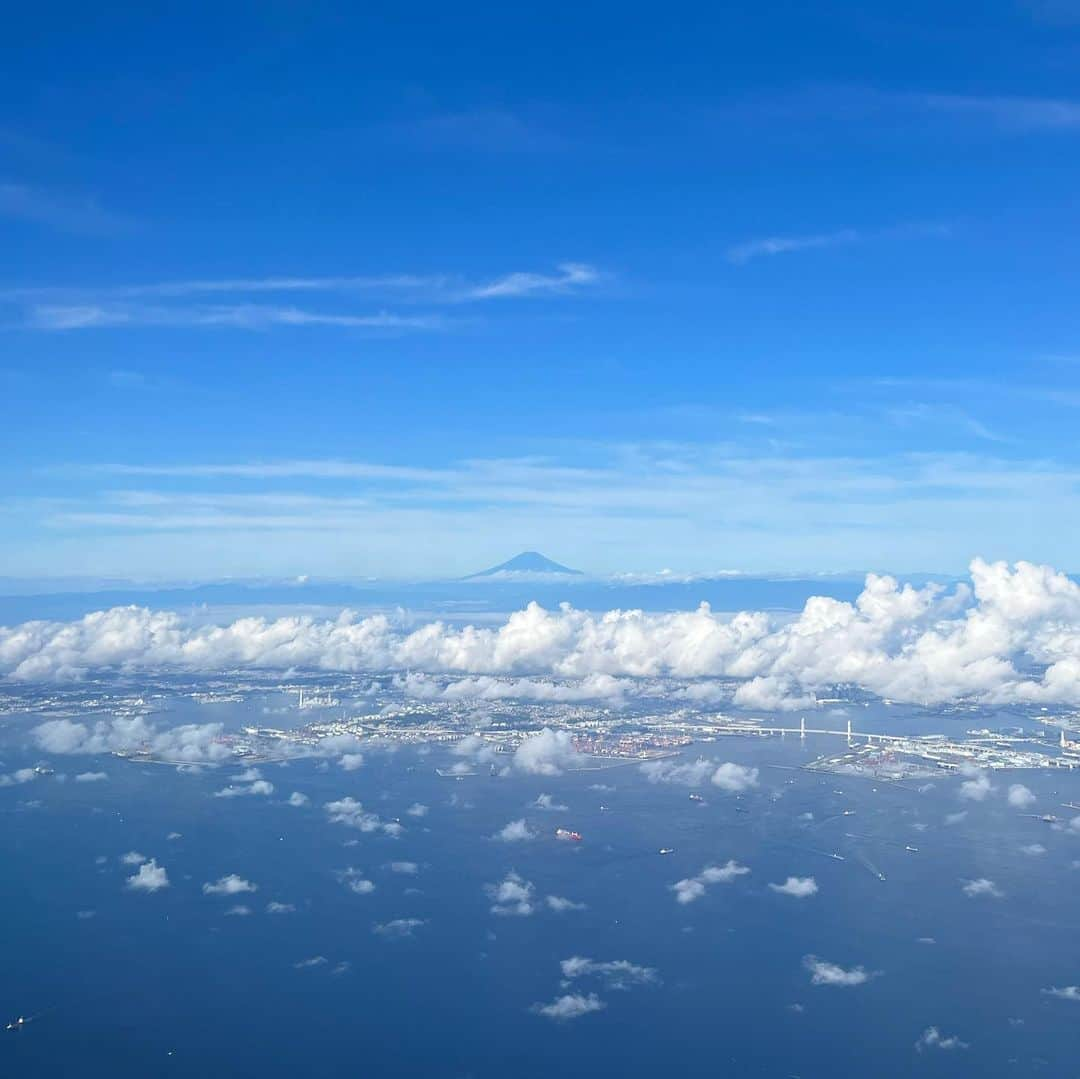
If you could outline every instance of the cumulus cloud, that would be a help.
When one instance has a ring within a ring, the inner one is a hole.
[[[285,914],[294,913],[296,909],[294,904],[275,901],[270,901],[265,908],[267,914]]]
[[[644,762],[639,769],[651,783],[669,783],[692,787],[698,787],[709,781],[722,790],[735,793],[758,786],[758,769],[744,766],[731,762],[724,762],[717,766],[715,762],[700,757],[694,761],[678,763],[668,759]]]
[[[289,806],[296,807],[303,807],[308,805],[310,801],[309,797],[303,793],[294,791],[290,795],[287,801]]]
[[[580,978],[591,977],[601,979],[609,989],[623,990],[640,985],[658,982],[658,972],[653,968],[638,965],[626,960],[599,961],[579,956],[575,956],[561,961],[560,965],[563,978],[569,981]]]
[[[544,728],[540,732],[525,739],[515,751],[513,762],[515,768],[520,771],[533,774],[548,775],[557,775],[569,768],[580,767],[584,758],[574,749],[571,735],[566,731]]]
[[[587,904],[581,902],[577,902],[567,898],[553,895],[548,895],[545,899],[545,903],[549,909],[556,913],[563,913],[567,912],[587,909]]]
[[[519,819],[510,822],[492,837],[503,842],[519,842],[532,840],[536,838],[537,833],[532,830],[524,819]]]
[[[234,873],[224,876],[213,882],[207,882],[202,885],[202,890],[205,895],[212,896],[229,896],[256,891],[258,886]]]
[[[38,773],[32,768],[22,768],[11,773],[0,775],[0,787],[20,785],[33,781],[38,777]]]
[[[533,1005],[531,1009],[534,1013],[556,1021],[568,1021],[603,1009],[607,1006],[596,994],[591,993],[587,995],[577,994],[566,994],[558,997],[551,1002],[546,1004],[537,1003]]]
[[[362,871],[351,866],[334,873],[339,881],[356,894],[365,895],[373,893],[376,887],[374,883],[365,877]]]
[[[76,783],[91,783],[104,781],[108,779],[108,774],[104,772],[88,772],[77,773],[74,778]]]
[[[383,923],[375,923],[372,928],[373,933],[386,939],[402,939],[414,936],[415,930],[426,924],[426,919],[408,918],[400,918]]]
[[[1034,793],[1027,787],[1023,784],[1015,783],[1008,788],[1007,799],[1009,805],[1018,808],[1026,808],[1032,805],[1036,800]]]
[[[406,810],[406,814],[415,818],[423,818],[429,813],[429,807],[420,803],[414,803]]]
[[[721,883],[729,883],[749,873],[750,869],[730,859],[724,866],[706,866],[697,876],[681,880],[670,886],[678,903],[685,905],[695,901],[705,895],[707,885]]]
[[[793,876],[789,876],[783,884],[770,883],[769,888],[775,892],[795,898],[806,898],[817,894],[818,888],[815,878],[811,877],[802,878]]]
[[[249,784],[231,784],[215,793],[214,797],[223,798],[229,798],[245,796],[268,796],[274,792],[274,785],[267,780],[257,779]]]
[[[189,622],[176,613],[133,607],[94,612],[71,622],[34,621],[0,629],[0,675],[23,680],[70,679],[95,670],[171,669],[217,671],[245,668],[287,669],[299,666],[342,671],[382,669],[579,681],[591,678],[723,678],[739,680],[736,703],[756,707],[800,706],[820,690],[842,682],[896,701],[933,704],[968,698],[991,704],[1050,703],[1080,704],[1080,585],[1048,566],[973,560],[969,580],[950,591],[935,583],[917,587],[871,573],[854,603],[813,596],[796,618],[778,622],[762,611],[722,615],[703,605],[694,611],[658,614],[639,611],[585,612],[565,606],[551,612],[533,603],[494,626],[461,626],[438,622],[407,629],[382,614],[361,618],[350,612],[329,620],[303,615],[274,619],[244,618],[222,626]],[[108,739],[109,720],[101,737],[85,725],[56,719],[82,731],[66,741],[69,747]]]
[[[700,758],[692,762],[676,763],[670,759],[662,759],[643,763],[638,770],[652,783],[668,783],[694,787],[702,785],[708,779],[715,769],[715,762]]]
[[[188,724],[160,731],[141,716],[104,719],[88,724],[65,719],[49,720],[35,727],[32,734],[39,748],[53,754],[101,755],[119,751],[146,751],[159,758],[182,763],[211,763],[226,759],[232,751],[218,740],[224,728],[221,724]],[[0,639],[5,631],[0,627]]]
[[[557,802],[553,795],[542,793],[530,804],[530,808],[546,811],[552,811],[556,812],[567,811],[569,807],[567,805]]]
[[[1080,986],[1072,985],[1066,986],[1044,988],[1041,992],[1045,995],[1073,1002],[1080,1003]]]
[[[511,869],[501,881],[484,886],[484,890],[492,901],[491,912],[500,916],[517,916],[522,917],[531,915],[535,909],[535,886]]]
[[[344,754],[340,757],[339,764],[342,769],[346,771],[353,771],[358,769],[364,765],[364,755],[358,752],[356,753],[348,753]]]
[[[812,955],[807,955],[803,961],[804,968],[811,974],[811,984],[815,986],[852,987],[864,984],[874,976],[861,966],[846,969],[836,964],[822,960]]]
[[[718,767],[711,778],[711,782],[720,789],[731,792],[740,792],[758,786],[758,769],[744,766],[730,762],[726,762]]]
[[[121,864],[132,866],[136,866],[148,861],[149,859],[140,852],[132,850],[120,856],[120,860]]]
[[[366,810],[360,802],[350,797],[342,799],[325,803],[324,807],[331,823],[339,823],[364,833],[380,832],[395,837],[401,834],[403,827],[396,822],[383,820],[379,815]]]
[[[931,1050],[951,1051],[969,1048],[969,1044],[954,1036],[944,1036],[936,1026],[932,1026],[925,1029],[915,1044],[915,1049],[920,1053]]]
[[[991,879],[983,878],[978,878],[965,881],[962,887],[963,893],[970,898],[983,897],[1002,898],[1004,894]]]
[[[126,879],[126,887],[130,890],[153,893],[168,887],[170,883],[165,867],[159,866],[154,859],[150,859],[139,866],[137,872]]]
[[[962,799],[979,802],[983,801],[994,789],[988,776],[984,773],[979,773],[961,784],[958,795]]]

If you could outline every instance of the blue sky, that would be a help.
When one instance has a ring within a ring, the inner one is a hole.
[[[0,395],[0,574],[184,577],[275,575],[410,576],[465,572],[529,547],[590,570],[960,570],[973,554],[1077,566],[1080,387],[1076,178],[1080,155],[1080,5],[1053,1],[963,5],[678,5],[639,11],[605,3],[562,11],[420,4],[375,14],[333,4],[187,5],[174,12],[45,4],[19,10],[0,46]]]

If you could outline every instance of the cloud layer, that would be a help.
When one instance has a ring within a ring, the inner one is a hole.
[[[552,612],[532,603],[496,627],[452,626],[436,621],[406,632],[382,614],[360,619],[348,611],[332,621],[296,616],[276,619],[244,618],[225,626],[189,625],[177,614],[133,607],[97,612],[73,622],[31,622],[0,630],[0,674],[18,680],[72,679],[93,670],[165,668],[210,671],[244,668],[349,670],[402,669],[484,676],[502,675],[592,679],[589,694],[625,694],[624,678],[737,679],[733,704],[764,709],[806,706],[818,690],[845,683],[894,700],[932,704],[967,698],[996,703],[1080,702],[1080,587],[1063,573],[1029,563],[989,563],[976,559],[971,566],[971,582],[949,591],[932,584],[919,589],[872,573],[855,603],[814,596],[795,619],[780,624],[761,611],[722,616],[704,605],[691,612],[649,614],[638,611],[583,612],[566,606]]]

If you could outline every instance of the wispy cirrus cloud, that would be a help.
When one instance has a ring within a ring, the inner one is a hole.
[[[776,235],[747,241],[730,247],[727,252],[727,257],[730,262],[741,264],[757,258],[817,249],[850,245],[860,242],[865,236],[858,231],[853,229],[844,229],[831,232],[801,235]]]
[[[94,197],[62,193],[37,186],[13,182],[0,182],[0,216],[46,226],[59,231],[91,235],[103,235],[125,230],[132,226],[128,220],[103,208]]]
[[[581,263],[562,263],[557,268],[557,273],[549,274],[530,272],[515,272],[486,284],[475,286],[466,293],[467,298],[478,300],[530,296],[542,294],[565,294],[579,287],[596,283],[602,278],[597,268]]]
[[[436,330],[446,325],[446,320],[436,316],[405,316],[383,311],[371,314],[356,314],[313,311],[290,306],[246,305],[222,306],[165,306],[86,304],[40,304],[31,306],[24,328],[58,331],[127,327],[222,328],[261,330],[284,326],[302,327],[321,326],[374,330]]]
[[[903,95],[906,100],[931,112],[989,122],[1000,128],[1014,132],[1065,131],[1080,130],[1080,101],[1064,98],[1049,98],[993,95],[985,96],[940,93],[932,94]]]
[[[847,228],[832,231],[806,234],[782,234],[753,239],[733,245],[727,249],[726,255],[729,262],[739,265],[758,259],[815,250],[854,246],[869,242],[900,238],[907,236],[947,236],[951,230],[948,225],[940,223],[917,223],[870,230]]]
[[[173,328],[265,330],[276,327],[327,327],[380,331],[439,330],[453,324],[443,313],[406,314],[384,310],[361,312],[340,309],[341,298],[359,294],[438,309],[496,300],[569,297],[604,279],[600,270],[582,262],[563,262],[550,272],[512,271],[487,280],[470,281],[461,276],[401,274],[374,276],[282,276],[187,279],[95,287],[86,285],[20,286],[0,290],[0,302],[17,307],[17,328],[51,331],[146,327]],[[261,301],[260,297],[291,297],[298,294],[320,298],[319,308]],[[211,302],[234,297],[245,302]]]

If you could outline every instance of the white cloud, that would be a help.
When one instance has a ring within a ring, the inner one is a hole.
[[[132,866],[136,866],[148,861],[149,859],[138,851],[132,850],[119,857],[120,862],[125,865]]]
[[[567,262],[559,265],[557,275],[530,272],[518,272],[509,274],[487,284],[473,287],[467,293],[468,299],[514,298],[549,293],[567,293],[583,285],[593,284],[601,277],[596,269],[586,264]]]
[[[705,895],[706,891],[704,883],[696,878],[685,878],[672,885],[670,890],[674,891],[677,902],[684,905],[695,901]]]
[[[936,1026],[932,1026],[925,1029],[915,1044],[915,1050],[921,1053],[930,1050],[950,1051],[969,1048],[969,1044],[954,1036],[944,1036]]]
[[[360,802],[350,797],[326,803],[324,807],[331,823],[339,823],[365,833],[380,832],[396,838],[403,830],[402,826],[393,821],[385,821],[376,814],[366,810]]]
[[[414,936],[415,930],[427,924],[425,919],[409,918],[401,918],[382,923],[373,924],[372,931],[377,935],[389,939],[401,939]]]
[[[705,895],[707,885],[732,882],[740,877],[750,873],[750,869],[732,860],[721,866],[706,866],[696,877],[683,879],[670,886],[678,903],[685,905],[695,901]]]
[[[75,775],[74,780],[78,783],[91,783],[104,781],[108,779],[108,774],[104,772],[83,772]]]
[[[638,985],[654,983],[658,981],[657,971],[653,968],[638,965],[626,960],[599,961],[579,956],[575,956],[561,961],[562,977],[568,981],[580,978],[592,977],[601,979],[609,989],[622,990]]]
[[[202,889],[204,894],[210,896],[229,896],[256,891],[258,886],[236,874],[230,874],[220,878],[216,881],[204,883]]]
[[[230,756],[230,750],[218,740],[224,728],[221,724],[187,724],[161,731],[154,727],[142,716],[102,719],[90,725],[66,719],[50,720],[36,726],[31,733],[41,750],[56,754],[78,754],[101,755],[117,751],[147,749],[156,756],[174,761],[195,763],[221,761]],[[4,630],[0,628],[0,671],[4,670]],[[110,621],[106,633],[124,633],[123,627]],[[77,674],[74,668],[67,668],[67,677]],[[117,648],[118,642],[114,638],[109,644]]]
[[[535,886],[515,872],[511,870],[500,882],[484,885],[484,890],[492,901],[491,912],[501,916],[516,916],[523,917],[531,915],[535,909]]]
[[[587,904],[581,902],[577,902],[567,898],[553,895],[549,895],[545,897],[545,902],[549,909],[556,913],[562,913],[587,909]]]
[[[558,1021],[568,1021],[604,1009],[607,1005],[593,993],[587,995],[575,994],[565,994],[546,1004],[534,1004],[531,1010],[537,1014]]]
[[[407,875],[416,875],[419,871],[419,867],[418,863],[410,861],[394,861],[390,863],[390,868],[393,873]]]
[[[310,800],[308,796],[300,792],[293,791],[290,795],[287,801],[288,805],[294,807],[303,807],[309,804]]]
[[[544,728],[540,732],[525,739],[515,751],[513,761],[515,769],[528,773],[546,775],[557,775],[566,769],[580,766],[584,759],[573,747],[571,735],[566,731]]]
[[[32,768],[21,768],[12,773],[0,775],[0,787],[4,787],[24,784],[32,781],[38,778],[38,773]]]
[[[346,771],[353,771],[358,769],[364,765],[364,757],[362,753],[348,753],[342,755],[339,761],[340,767]]]
[[[1033,843],[1022,846],[1020,849],[1021,853],[1032,857],[1044,855],[1047,851],[1047,848],[1039,843]]]
[[[769,888],[775,892],[795,898],[804,898],[816,895],[819,889],[815,879],[811,877],[802,878],[793,876],[789,876],[783,884],[770,883]]]
[[[963,782],[957,795],[962,799],[980,802],[984,800],[994,789],[988,776],[984,773],[979,773],[972,778]]]
[[[429,807],[420,803],[414,803],[406,810],[406,814],[415,818],[423,818],[429,813]]]
[[[971,880],[967,880],[962,887],[963,893],[970,898],[985,896],[993,898],[1002,898],[1004,894],[993,881],[986,878],[978,878]]]
[[[169,880],[165,867],[159,866],[153,858],[139,866],[138,872],[127,878],[126,885],[128,889],[152,893],[163,889],[169,886]]]
[[[1019,808],[1026,808],[1032,805],[1036,800],[1034,793],[1027,787],[1022,784],[1016,783],[1009,786],[1007,796],[1008,805]]]
[[[862,965],[847,969],[836,964],[822,960],[815,956],[809,955],[804,957],[803,964],[811,976],[811,984],[815,986],[850,987],[862,985],[876,975],[866,971]]]
[[[1042,994],[1057,998],[1080,1003],[1080,986],[1072,985],[1067,986],[1046,988],[1042,989]]]
[[[324,966],[328,963],[327,957],[321,955],[317,955],[297,962],[293,964],[295,969],[312,969]]]
[[[747,767],[731,762],[725,762],[717,766],[715,762],[698,757],[695,761],[676,763],[669,759],[645,762],[640,766],[640,770],[652,783],[671,783],[694,788],[710,781],[720,789],[730,792],[739,792],[758,786],[758,769]]]
[[[518,819],[507,824],[500,831],[495,834],[494,838],[503,842],[519,842],[532,840],[536,838],[537,833],[532,830],[524,819]]]
[[[296,909],[295,905],[293,904],[276,901],[270,901],[265,908],[267,914],[283,914],[294,913]]]
[[[1048,567],[1021,562],[1015,564],[971,562],[971,583],[949,592],[934,583],[918,589],[872,573],[854,604],[819,596],[810,599],[797,617],[777,623],[760,611],[721,616],[705,605],[694,611],[650,615],[639,610],[593,613],[566,608],[548,612],[534,603],[495,626],[459,626],[436,622],[406,631],[384,615],[319,620],[306,616],[242,619],[224,626],[189,623],[175,613],[126,608],[97,612],[71,622],[36,622],[0,629],[0,673],[22,680],[71,679],[91,670],[167,668],[194,670],[309,667],[350,671],[392,669],[484,675],[548,675],[561,680],[603,675],[614,677],[729,678],[747,685],[762,677],[796,700],[841,682],[898,701],[934,704],[968,698],[990,704],[1080,703],[1080,585]],[[220,760],[229,752],[214,742],[221,728],[205,724],[162,734],[141,719],[86,724],[54,719],[35,728],[37,743],[49,752],[103,753],[150,742],[152,750],[171,759]],[[548,731],[525,741],[514,758],[519,770],[550,774],[574,766],[576,757],[565,733]],[[964,788],[976,793],[986,785],[977,777]]]
[[[249,916],[253,913],[249,906],[241,904],[237,904],[230,908],[225,912],[227,916],[235,916],[244,917]]]
[[[676,764],[672,759],[664,759],[642,763],[639,769],[651,783],[671,783],[692,787],[701,786],[715,769],[715,762],[700,757],[695,761]]]
[[[732,762],[725,762],[718,767],[711,778],[711,782],[720,789],[730,792],[740,792],[758,786],[758,777],[759,773],[757,768],[743,766]]]
[[[268,796],[274,792],[274,785],[267,780],[257,779],[251,783],[242,785],[230,785],[216,792],[214,796],[220,798],[230,798],[244,796]]]
[[[278,326],[301,327],[316,326],[367,330],[436,330],[447,324],[447,320],[437,315],[402,315],[386,311],[358,313],[312,310],[289,305],[259,304],[164,304],[101,302],[97,303],[35,303],[28,306],[24,328],[51,331],[66,331],[113,328],[164,327],[207,329],[263,330]]]
[[[540,793],[534,801],[530,804],[530,808],[546,811],[554,811],[556,812],[567,811],[569,807],[567,805],[557,802],[553,796],[545,793]]]
[[[744,242],[729,248],[726,255],[729,261],[739,264],[758,258],[818,249],[855,244],[864,237],[858,232],[850,228],[833,232],[807,235],[774,236]]]

